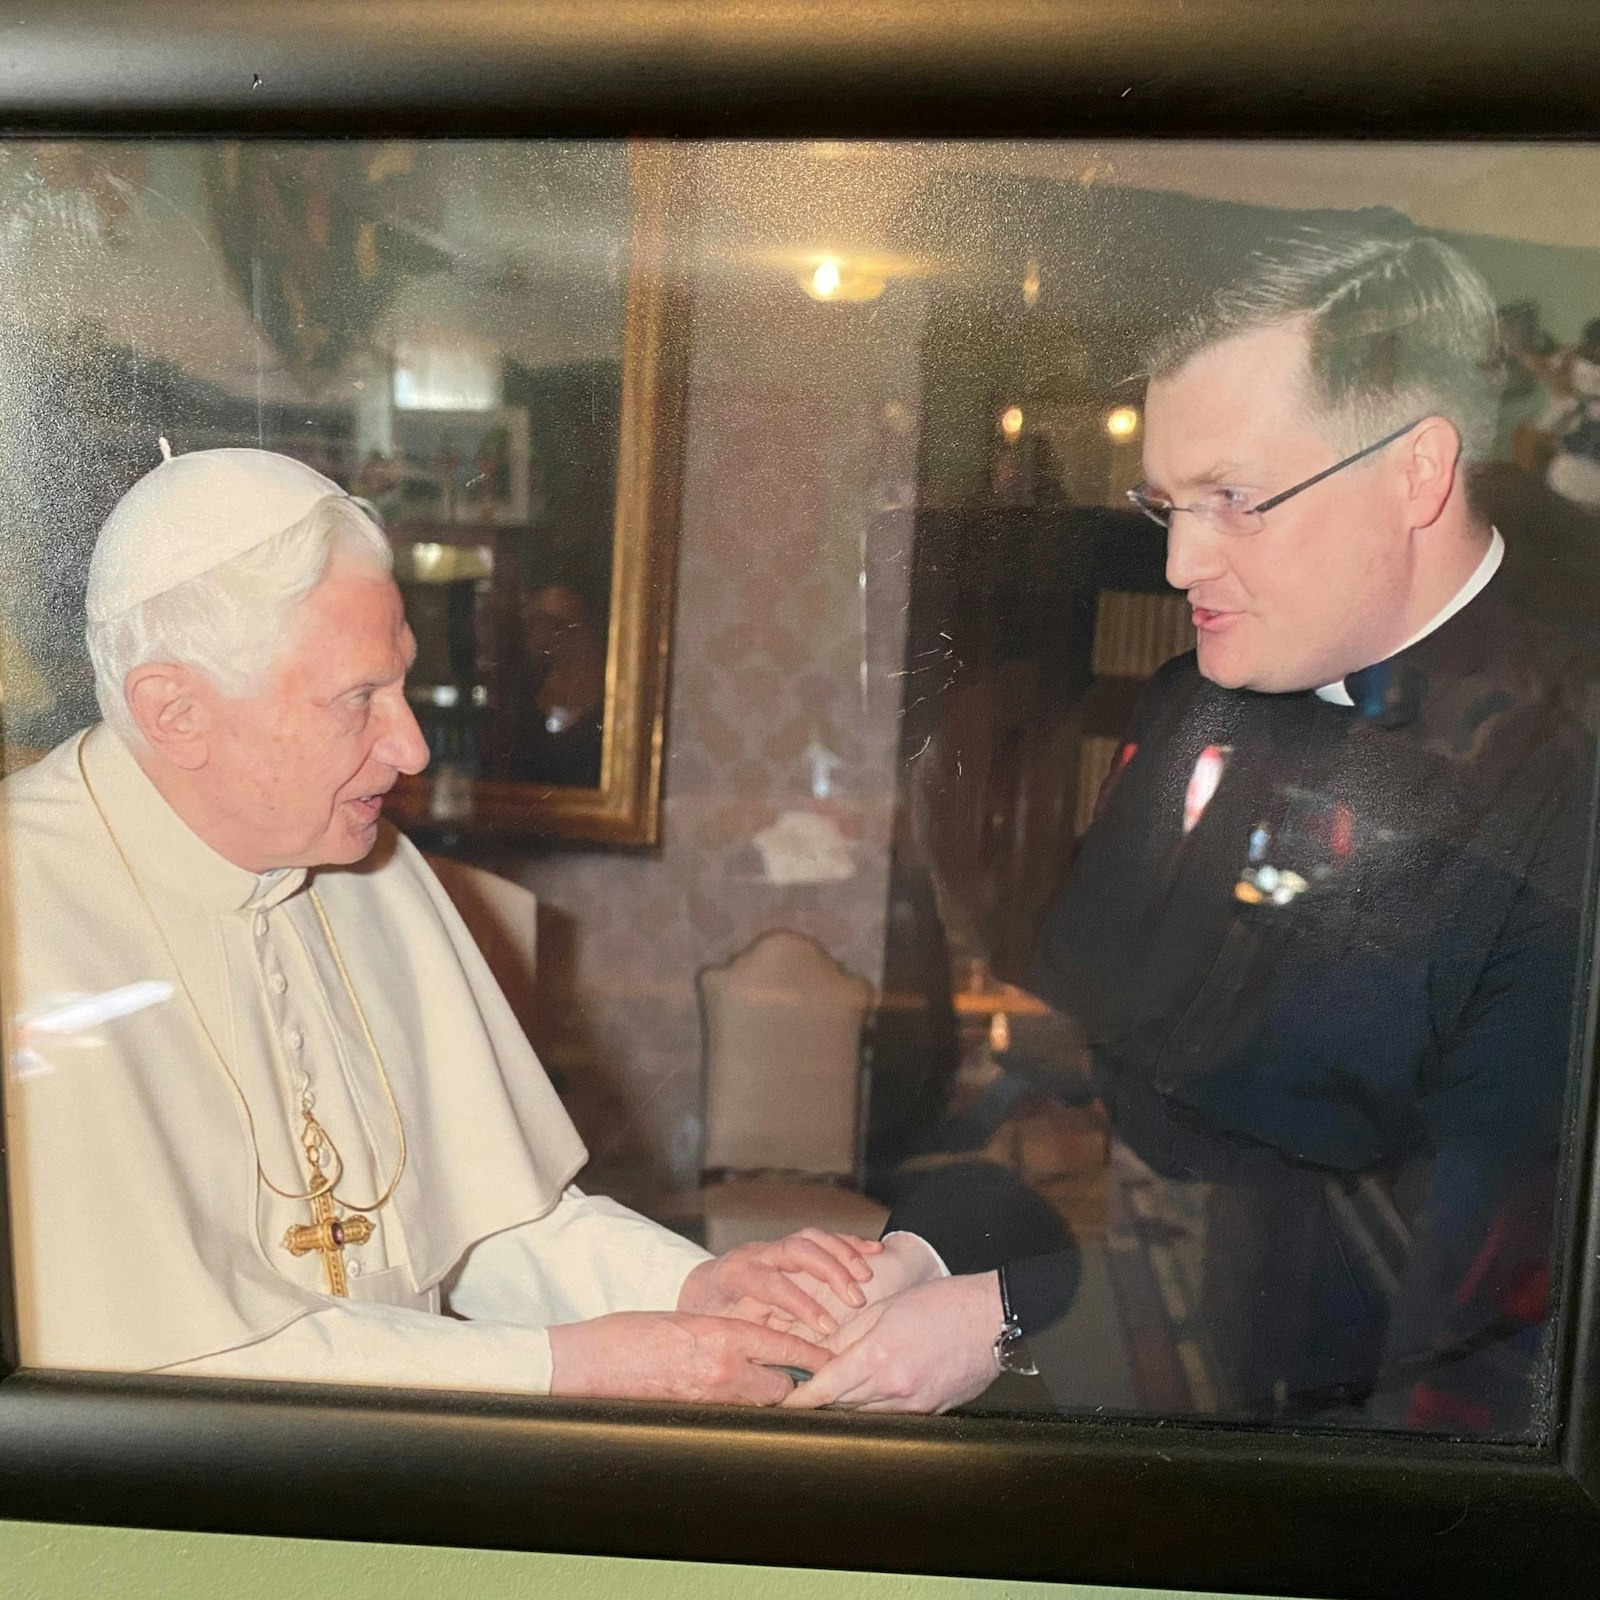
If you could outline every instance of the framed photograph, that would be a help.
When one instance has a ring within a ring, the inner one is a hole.
[[[397,421],[392,474],[397,483],[390,489],[382,464],[376,464],[369,485],[380,499],[392,493],[398,503],[385,522],[397,526],[408,521],[439,522],[527,523],[529,516],[529,488],[532,464],[527,411],[520,408],[495,407],[480,411],[424,408],[408,409]]]
[[[1600,904],[1600,212],[1600,41],[1582,4],[1280,7],[938,8],[595,6],[573,16],[459,0],[387,12],[155,0],[135,8],[31,9],[0,69],[0,1011],[5,1027],[0,1517],[212,1531],[1304,1596],[1584,1592],[1600,1579],[1600,1212],[1596,1183],[1596,909]]]

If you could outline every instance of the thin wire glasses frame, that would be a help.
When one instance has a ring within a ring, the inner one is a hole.
[[[1237,536],[1255,533],[1265,513],[1348,467],[1399,440],[1427,418],[1419,417],[1328,467],[1253,506],[1236,507],[1223,498],[1231,491],[1219,489],[1191,505],[1181,506],[1153,497],[1144,487],[1126,490],[1128,500],[1149,518],[1165,529],[1170,529],[1172,516],[1181,511],[1199,516],[1223,533]]]

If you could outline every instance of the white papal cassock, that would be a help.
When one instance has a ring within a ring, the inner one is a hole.
[[[250,874],[214,853],[168,806],[115,733],[99,726],[0,785],[0,860],[6,879],[3,994],[10,1042],[6,1105],[22,1360],[28,1365],[547,1391],[551,1372],[547,1327],[619,1310],[670,1309],[702,1251],[632,1211],[571,1186],[587,1153],[460,918],[414,847],[385,826],[374,855],[358,867]],[[308,1204],[279,1198],[257,1175],[257,1161],[280,1189],[305,1190],[298,1083],[309,1078],[317,1116],[346,1162],[339,1195],[360,1202],[380,1194],[394,1170],[399,1141],[383,1086],[310,899],[314,882],[391,1082],[410,1150],[403,1174],[368,1243],[345,1248],[350,1297],[326,1295],[320,1256],[292,1257],[281,1243],[288,1227],[311,1220]],[[174,958],[237,1089],[212,1051],[173,965]]]

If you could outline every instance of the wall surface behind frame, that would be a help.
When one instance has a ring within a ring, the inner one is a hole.
[[[17,1600],[83,1600],[87,1596],[113,1596],[121,1600],[303,1600],[336,1593],[343,1600],[431,1600],[443,1592],[480,1600],[510,1600],[537,1595],[570,1600],[795,1600],[1180,1600],[1175,1592],[712,1565],[290,1540],[0,1522],[0,1592]]]

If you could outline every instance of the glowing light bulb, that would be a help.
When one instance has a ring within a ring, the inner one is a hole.
[[[1012,405],[1002,413],[999,424],[1002,433],[1008,442],[1015,442],[1019,436],[1024,423],[1024,414],[1020,406]]]
[[[1131,406],[1118,406],[1107,413],[1104,424],[1107,433],[1114,439],[1123,440],[1131,438],[1138,429],[1140,419],[1138,410]]]
[[[834,257],[823,257],[812,273],[811,286],[813,294],[819,299],[830,299],[839,291],[842,280],[841,265]]]
[[[825,303],[852,303],[869,301],[881,295],[891,274],[882,261],[829,253],[816,256],[796,265],[796,278],[803,291],[814,300]]]

